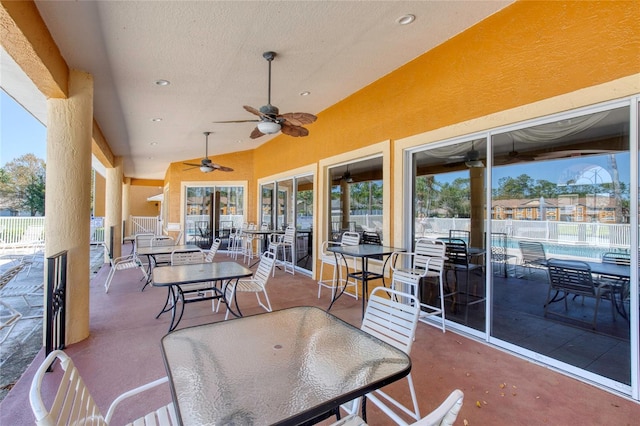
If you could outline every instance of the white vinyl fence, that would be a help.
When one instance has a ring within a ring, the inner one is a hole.
[[[40,240],[44,240],[44,235],[45,217],[0,216],[0,244],[4,244],[10,246],[19,244],[25,242],[37,242],[35,241],[30,241],[38,237],[33,231],[41,230],[42,234]]]

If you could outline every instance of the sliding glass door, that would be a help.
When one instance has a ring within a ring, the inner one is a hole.
[[[632,354],[638,355],[631,342],[638,338],[638,330],[630,327],[638,322],[638,293],[636,276],[638,235],[632,236],[638,201],[631,188],[638,185],[637,165],[632,164],[632,134],[638,135],[629,103],[623,101],[504,128],[492,130],[463,139],[437,142],[411,151],[411,199],[407,206],[411,212],[411,234],[413,241],[424,238],[448,241],[458,239],[466,243],[470,262],[483,267],[461,272],[459,265],[449,265],[445,282],[446,318],[451,326],[475,333],[494,343],[607,386],[630,393],[632,382]],[[575,269],[589,271],[581,274],[580,283],[594,290],[558,290],[566,277],[576,275]],[[484,299],[485,303],[465,304],[468,295]]]
[[[186,185],[184,189],[185,197],[185,213],[184,211],[186,233],[185,242],[195,244],[207,249],[211,246],[214,238],[221,238],[226,245],[230,231],[234,228],[242,225],[244,218],[244,186],[206,186]]]
[[[313,174],[291,177],[261,184],[260,191],[261,196],[260,201],[260,221],[262,225],[275,230],[282,231],[288,226],[294,226],[296,230],[296,245],[294,249],[297,268],[311,272],[312,267],[313,231],[313,203],[314,185]]]

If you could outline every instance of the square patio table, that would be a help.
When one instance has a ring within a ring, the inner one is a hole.
[[[411,370],[411,359],[404,352],[316,307],[295,307],[231,320],[184,328],[168,334],[161,339],[161,346],[173,399],[180,422],[184,425],[224,424],[253,425],[295,425],[323,418],[343,404],[406,376]]]
[[[203,263],[156,267],[153,277],[153,286],[168,288],[167,302],[156,318],[170,309],[172,313],[172,317],[168,332],[173,331],[178,325],[184,312],[184,304],[207,300],[222,299],[234,316],[241,316],[236,299],[236,312],[231,307],[232,301],[225,299],[226,288],[230,281],[235,279],[237,284],[238,279],[252,276],[252,271],[242,265],[235,262],[207,262]],[[182,285],[199,283],[212,282],[211,286],[198,291],[212,291],[214,295],[207,297],[203,296],[197,299],[185,299]],[[180,313],[176,317],[178,302],[182,302]],[[219,288],[214,284],[218,281],[227,282]]]
[[[339,245],[329,246],[327,250],[334,253],[336,257],[336,264],[339,265],[337,255],[355,257],[361,259],[361,270],[349,272],[348,264],[345,260],[347,267],[347,276],[363,282],[362,307],[362,317],[364,317],[366,300],[368,295],[368,282],[377,279],[382,279],[384,284],[384,270],[391,254],[395,252],[405,252],[405,249],[379,245],[367,244],[349,246]],[[387,256],[382,267],[382,273],[378,274],[369,270],[368,265],[370,258],[379,258]],[[346,288],[346,282],[340,292],[336,291],[330,305],[327,310],[330,310],[334,303],[344,292]]]

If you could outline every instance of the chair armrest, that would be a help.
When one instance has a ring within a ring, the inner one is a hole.
[[[133,254],[122,256],[112,259],[113,264],[119,263],[119,262],[135,260],[139,257],[136,256],[138,255]]]
[[[110,406],[105,417],[106,424],[109,424],[117,406],[123,401],[129,398],[147,390],[151,389],[164,383],[168,382],[168,377],[166,376],[146,384],[140,386],[130,390],[122,394],[115,399]]]
[[[424,259],[425,265],[425,270],[428,269],[430,258],[429,256],[423,255],[413,252],[393,252],[389,262],[391,266],[392,271],[399,270],[414,270],[413,264],[416,256],[421,256],[421,259]],[[403,264],[408,260],[411,262],[409,267],[403,267]],[[400,266],[396,266],[398,261],[401,261]],[[419,269],[422,270],[422,268]]]

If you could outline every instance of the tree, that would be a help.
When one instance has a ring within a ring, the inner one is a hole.
[[[447,217],[470,217],[471,208],[470,207],[470,183],[469,179],[463,178],[456,178],[450,183],[445,183],[441,184],[437,202],[437,205],[431,205],[447,212]]]
[[[3,206],[16,211],[27,210],[33,216],[45,214],[45,179],[46,173],[44,160],[38,158],[33,154],[26,154],[6,164],[4,168],[0,170],[0,196],[3,200]]]

